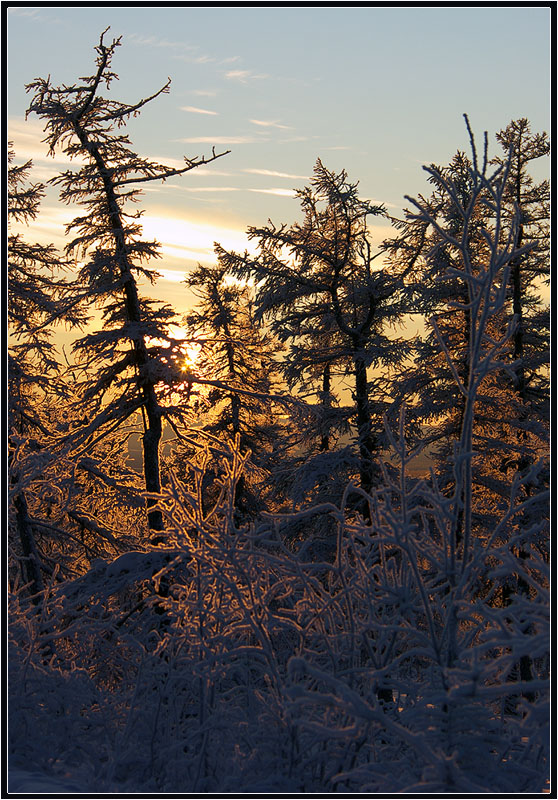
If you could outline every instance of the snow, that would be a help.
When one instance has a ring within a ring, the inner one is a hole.
[[[89,789],[76,783],[72,778],[67,778],[63,776],[56,776],[35,770],[27,770],[20,767],[10,767],[8,769],[8,793],[43,794],[43,793],[56,794],[60,794],[72,796],[89,793]]]

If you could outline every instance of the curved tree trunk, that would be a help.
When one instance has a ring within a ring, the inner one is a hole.
[[[79,118],[74,122],[74,130],[85,150],[90,154],[94,161],[103,186],[115,249],[115,261],[118,266],[124,289],[124,302],[127,320],[141,326],[142,316],[136,280],[132,273],[126,245],[126,234],[112,173],[107,166],[98,145],[90,141],[86,132],[80,125]],[[144,335],[139,330],[133,340],[134,360],[137,370],[139,387],[144,399],[143,406],[145,413],[146,429],[142,438],[144,479],[146,491],[152,493],[160,493],[160,479],[159,448],[162,432],[161,409],[155,391],[153,382],[149,376],[147,370],[149,359]],[[148,524],[151,530],[157,532],[163,530],[163,520],[160,510],[148,510]],[[156,533],[152,535],[152,544],[160,544],[163,540]],[[156,503],[152,500],[147,500],[148,509]]]

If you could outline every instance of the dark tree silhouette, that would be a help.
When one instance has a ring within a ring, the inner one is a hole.
[[[140,276],[154,282],[156,273],[143,264],[158,255],[157,243],[141,240],[140,212],[125,211],[127,204],[138,201],[143,184],[176,176],[213,161],[226,153],[185,160],[184,168],[173,169],[140,157],[130,147],[130,139],[122,131],[128,119],[137,116],[144,106],[169,89],[170,80],[156,93],[133,104],[123,103],[100,95],[101,86],[109,88],[117,76],[111,69],[112,58],[120,37],[108,45],[104,43],[105,30],[97,47],[96,69],[93,75],[69,86],[54,87],[48,79],[35,79],[26,89],[34,94],[28,110],[45,120],[49,153],[59,149],[81,164],[76,170],[68,170],[51,181],[61,187],[60,195],[63,202],[83,205],[87,213],[73,220],[67,228],[75,236],[67,247],[67,253],[86,260],[79,275],[94,304],[102,309],[104,328],[82,338],[74,347],[85,365],[96,373],[95,379],[88,379],[82,400],[91,420],[82,430],[81,437],[85,449],[108,430],[115,429],[140,408],[144,419],[143,464],[146,490],[152,494],[160,491],[159,447],[165,410],[157,392],[157,384],[171,385],[181,378],[173,355],[177,345],[168,334],[168,323],[175,317],[169,306],[157,307],[140,297],[137,280]],[[161,513],[154,509],[148,515],[150,528],[158,532],[162,527]]]
[[[185,316],[184,321],[188,334],[200,349],[194,368],[198,382],[208,381],[206,391],[200,394],[197,411],[204,432],[226,445],[236,444],[243,453],[251,451],[247,470],[259,475],[260,485],[269,474],[280,436],[280,430],[273,398],[277,394],[279,371],[275,359],[281,347],[271,334],[254,320],[253,291],[246,283],[232,278],[221,263],[214,266],[198,266],[184,281],[198,299],[196,306]],[[256,496],[262,491],[252,492],[245,473],[236,485],[235,502],[238,511],[249,515],[263,506],[260,498]]]
[[[510,216],[518,209],[520,216],[518,236],[518,247],[527,242],[531,245],[529,250],[515,260],[511,267],[510,288],[512,311],[516,319],[513,341],[513,356],[516,361],[517,392],[523,402],[544,400],[548,393],[540,384],[541,376],[540,367],[547,362],[548,323],[546,310],[541,307],[540,290],[549,277],[549,243],[550,191],[548,179],[536,184],[528,170],[531,162],[549,155],[550,149],[547,133],[532,134],[528,119],[522,118],[513,121],[495,136],[507,155],[511,152],[510,174],[506,186],[506,202]],[[492,163],[503,164],[506,157],[495,157]]]
[[[357,184],[349,182],[345,171],[337,174],[328,170],[318,160],[310,186],[298,192],[303,214],[303,223],[249,229],[250,238],[258,240],[259,252],[256,258],[221,252],[222,261],[240,277],[253,277],[256,287],[256,306],[259,316],[270,319],[272,327],[281,339],[294,342],[287,365],[290,373],[306,374],[313,381],[319,366],[322,377],[321,393],[325,404],[329,403],[331,395],[331,374],[334,366],[352,374],[354,385],[355,422],[358,438],[360,484],[364,492],[370,492],[379,477],[378,461],[378,433],[382,408],[380,402],[372,411],[370,405],[368,370],[369,366],[390,366],[399,362],[408,351],[406,343],[385,333],[388,327],[396,324],[404,312],[400,299],[406,271],[388,271],[377,265],[368,224],[369,217],[385,215],[384,206],[371,204],[359,198]],[[324,451],[330,447],[326,433],[320,440]]]
[[[43,584],[41,569],[43,565],[36,543],[36,533],[29,511],[25,488],[27,481],[25,474],[34,469],[29,464],[52,436],[48,417],[45,413],[45,396],[52,395],[59,378],[59,367],[52,340],[53,327],[56,322],[75,327],[85,321],[76,287],[61,276],[65,263],[54,247],[28,243],[20,233],[10,232],[8,238],[8,327],[10,338],[8,358],[9,408],[9,460],[11,496],[19,540],[21,572],[34,601],[38,603]],[[44,191],[44,185],[27,183],[32,161],[19,165],[13,164],[14,153],[10,148],[8,176],[8,224],[21,223],[28,225],[36,218]]]

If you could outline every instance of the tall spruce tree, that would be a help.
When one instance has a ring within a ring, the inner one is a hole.
[[[96,48],[96,71],[73,85],[54,87],[49,79],[38,78],[26,87],[34,95],[28,110],[44,120],[50,154],[60,150],[80,163],[77,169],[64,172],[51,181],[60,188],[61,199],[66,203],[77,203],[85,207],[85,214],[74,219],[66,230],[74,236],[67,246],[67,253],[84,261],[78,276],[90,295],[91,303],[102,310],[103,327],[78,340],[74,349],[89,373],[83,388],[83,403],[89,420],[79,433],[84,451],[108,431],[115,429],[140,409],[144,420],[143,448],[143,467],[146,491],[157,494],[160,489],[159,445],[162,433],[162,419],[168,412],[158,394],[158,386],[179,382],[181,378],[175,355],[177,344],[169,334],[168,324],[174,320],[174,312],[167,306],[157,305],[141,297],[138,285],[139,277],[154,281],[157,274],[145,263],[158,255],[157,243],[141,239],[140,212],[126,211],[128,203],[138,201],[142,186],[153,181],[162,181],[213,161],[225,153],[186,160],[183,168],[175,169],[142,158],[131,149],[129,137],[121,131],[128,120],[138,115],[145,105],[169,90],[170,80],[154,94],[133,104],[123,103],[100,95],[101,87],[109,88],[117,76],[110,67],[120,37],[105,45],[105,30]],[[157,509],[148,511],[149,527],[156,532],[162,530],[162,515]],[[153,542],[161,541],[155,532]]]
[[[547,133],[532,133],[529,120],[522,118],[511,122],[495,136],[505,152],[510,154],[510,171],[506,195],[508,214],[519,214],[518,244],[529,243],[529,249],[514,259],[511,265],[508,300],[515,322],[512,355],[514,362],[513,384],[508,393],[511,410],[506,439],[509,449],[499,469],[525,475],[540,456],[547,456],[549,441],[549,346],[550,340],[549,309],[542,296],[542,288],[549,282],[550,258],[549,217],[550,188],[548,178],[536,183],[529,171],[531,162],[548,156],[550,151]],[[527,599],[532,595],[530,582],[519,570],[502,587],[503,603],[508,607],[516,594]],[[523,654],[514,669],[513,677],[522,681],[532,681],[534,672],[531,654]],[[545,476],[538,475],[536,480],[523,482],[523,497],[528,499],[548,483],[548,469]],[[529,549],[521,544],[514,547],[515,554],[521,564],[529,563]],[[532,513],[523,515],[522,524],[527,529],[536,518]],[[548,516],[548,509],[538,505],[534,513],[544,518]],[[542,539],[538,546],[548,560],[548,544]],[[522,694],[532,701],[535,693],[527,691]],[[501,165],[504,159],[498,155],[492,161]]]
[[[330,402],[333,373],[352,375],[354,407],[353,418],[358,443],[360,486],[369,493],[378,479],[378,433],[383,409],[381,400],[376,397],[371,410],[368,369],[373,366],[388,367],[399,362],[407,351],[404,340],[386,335],[386,328],[397,323],[403,313],[400,298],[406,271],[388,271],[377,265],[369,227],[369,218],[385,215],[384,206],[371,204],[359,197],[357,184],[349,181],[345,172],[337,174],[329,170],[318,160],[310,185],[298,193],[304,221],[288,226],[249,227],[249,237],[258,241],[259,250],[256,258],[221,252],[222,261],[238,276],[254,278],[256,289],[256,309],[259,316],[270,320],[272,328],[283,341],[293,343],[286,363],[291,376],[299,372],[301,384],[315,383],[316,375],[321,374],[322,384],[316,386],[326,404]],[[321,434],[321,445],[324,450],[330,446],[326,434]]]
[[[515,319],[512,356],[514,360],[516,398],[521,407],[516,409],[516,417],[520,423],[527,420],[542,422],[548,419],[549,407],[548,365],[549,355],[549,308],[542,295],[543,288],[549,281],[550,253],[549,219],[550,188],[548,178],[536,183],[529,171],[532,162],[550,155],[550,147],[547,133],[532,133],[528,119],[523,118],[513,121],[495,136],[506,153],[511,153],[510,175],[506,187],[506,205],[509,216],[517,211],[519,215],[518,244],[529,243],[529,249],[512,263],[510,276],[509,309]],[[517,465],[524,468],[530,460],[530,455],[520,453]],[[493,159],[493,163],[502,164],[505,158],[498,156]],[[520,433],[520,439],[525,440],[525,435]]]
[[[188,334],[199,349],[193,370],[200,385],[206,380],[206,389],[199,393],[197,412],[199,419],[197,427],[226,446],[239,446],[242,452],[250,451],[251,455],[246,470],[252,473],[252,482],[247,474],[241,476],[236,486],[235,504],[239,513],[251,514],[261,508],[261,503],[250,488],[256,477],[263,483],[270,472],[276,457],[281,428],[273,399],[277,392],[279,373],[276,357],[282,346],[254,318],[253,291],[250,286],[231,277],[224,265],[198,266],[184,281],[198,299],[197,305],[183,318]]]

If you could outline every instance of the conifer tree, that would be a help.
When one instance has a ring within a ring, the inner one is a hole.
[[[117,77],[110,65],[121,38],[105,44],[104,31],[96,48],[96,71],[73,85],[54,87],[49,79],[37,78],[26,89],[34,94],[28,110],[45,120],[49,153],[61,150],[80,163],[77,169],[65,171],[51,181],[60,188],[60,197],[66,203],[79,203],[86,212],[72,221],[66,230],[74,236],[67,246],[67,253],[84,260],[79,275],[90,296],[91,303],[102,309],[103,327],[85,336],[75,344],[75,350],[89,372],[83,388],[83,399],[89,422],[81,430],[80,441],[85,451],[108,431],[114,430],[139,409],[144,417],[143,466],[146,490],[152,494],[160,491],[159,447],[163,417],[171,411],[165,408],[158,393],[158,386],[180,382],[177,343],[168,333],[168,325],[175,318],[172,309],[141,297],[138,285],[139,277],[154,281],[157,274],[145,263],[158,255],[157,243],[141,240],[140,212],[126,211],[128,204],[139,200],[142,185],[154,181],[162,181],[213,161],[225,153],[186,160],[183,168],[174,169],[142,158],[131,149],[129,137],[121,131],[128,120],[138,115],[145,105],[169,90],[170,80],[154,94],[133,104],[122,103],[100,94],[103,85],[108,90]],[[163,518],[157,509],[148,512],[150,529],[161,531]]]
[[[35,603],[39,603],[44,582],[56,574],[56,581],[78,574],[87,568],[93,557],[113,555],[130,543],[122,519],[137,519],[137,491],[133,475],[126,468],[120,455],[117,434],[111,434],[84,457],[77,456],[71,443],[75,433],[85,425],[81,399],[76,398],[72,369],[66,375],[53,341],[55,324],[75,329],[87,322],[83,286],[67,277],[71,266],[51,245],[29,244],[21,233],[12,232],[15,224],[31,224],[37,216],[44,186],[26,182],[32,162],[19,166],[11,165],[14,155],[10,150],[8,178],[8,219],[10,230],[8,241],[8,327],[10,339],[8,351],[10,519],[10,552],[10,574],[12,586],[17,586],[21,577]]]
[[[506,238],[520,211],[518,238],[520,254],[511,266],[507,299],[497,321],[491,322],[495,338],[513,321],[514,333],[501,370],[493,374],[478,399],[476,426],[477,445],[484,453],[485,475],[478,474],[479,494],[494,492],[507,496],[507,470],[524,468],[544,452],[548,412],[547,362],[548,358],[548,314],[541,297],[541,290],[548,267],[548,181],[535,186],[527,171],[528,161],[546,154],[548,142],[545,134],[530,137],[527,120],[512,123],[497,136],[503,145],[511,149],[512,157],[494,158],[491,163],[507,168],[500,235]],[[400,382],[393,413],[403,397],[410,405],[407,416],[419,422],[416,434],[438,444],[440,461],[444,461],[458,435],[464,404],[444,355],[443,348],[451,352],[453,366],[463,384],[467,381],[470,319],[467,301],[468,287],[453,262],[460,243],[466,241],[473,268],[481,268],[490,256],[485,233],[494,226],[493,212],[489,200],[478,202],[465,230],[458,219],[452,220],[457,199],[466,206],[472,196],[471,163],[463,153],[458,153],[446,169],[432,165],[427,172],[435,190],[429,198],[418,198],[437,224],[427,225],[409,213],[408,220],[399,224],[403,235],[389,243],[390,260],[395,266],[415,261],[412,311],[425,315],[430,327],[426,337],[417,346],[416,367],[408,369]],[[437,226],[448,228],[454,237],[454,244],[441,243]],[[439,188],[444,181],[449,181],[453,192],[451,197]],[[518,157],[515,147],[523,147],[523,155]]]
[[[386,327],[396,324],[403,312],[399,301],[405,273],[388,272],[377,266],[368,224],[369,217],[385,215],[384,206],[374,205],[359,198],[357,184],[349,181],[344,171],[338,174],[327,170],[318,159],[310,186],[298,192],[303,216],[301,224],[249,228],[249,237],[258,241],[259,251],[256,258],[221,252],[222,261],[240,277],[251,277],[255,280],[257,315],[271,320],[272,328],[282,340],[293,343],[287,362],[289,373],[301,375],[301,384],[315,383],[316,373],[320,371],[323,381],[321,391],[325,403],[330,403],[332,372],[352,374],[354,406],[353,416],[358,439],[360,485],[368,493],[378,478],[378,437],[382,408],[380,398],[374,398],[374,409],[370,407],[368,368],[382,364],[385,368],[399,362],[407,350],[404,341],[385,335]],[[329,447],[327,439],[322,436],[322,449]]]
[[[472,336],[471,307],[474,275],[481,274],[492,260],[495,243],[516,242],[507,270],[506,292],[499,311],[486,324],[487,343],[499,341],[508,332],[506,346],[478,389],[475,400],[474,424],[470,432],[473,452],[479,456],[470,463],[470,530],[476,538],[486,539],[519,487],[526,497],[542,498],[531,503],[521,522],[526,531],[549,516],[544,494],[547,468],[532,470],[533,480],[523,478],[539,460],[546,461],[548,448],[547,313],[540,293],[548,267],[548,182],[535,186],[527,170],[529,161],[544,155],[548,150],[546,134],[531,136],[527,120],[519,120],[497,135],[501,144],[508,149],[507,156],[491,159],[501,171],[498,209],[492,197],[475,187],[475,166],[460,152],[446,169],[432,165],[427,171],[436,189],[429,199],[420,198],[421,215],[409,214],[401,240],[393,242],[392,258],[406,260],[411,252],[419,266],[415,308],[429,317],[431,331],[418,347],[418,364],[401,380],[395,410],[404,398],[429,441],[438,443],[437,455],[440,485],[451,496],[458,481],[452,451],[461,438],[466,418]],[[529,595],[529,585],[522,573],[527,564],[528,548],[512,546],[521,567],[512,586],[509,578],[498,588],[496,604],[508,606],[514,593]],[[523,682],[532,679],[530,656],[522,655],[516,671]],[[461,542],[466,521],[458,507],[456,527],[457,544]],[[501,529],[502,542],[513,541],[517,535],[512,526]],[[470,276],[460,266],[466,253]],[[547,550],[543,538],[536,545],[542,554]],[[420,236],[422,245],[413,251]],[[467,508],[463,497],[460,507]]]
[[[74,287],[60,274],[66,264],[52,245],[30,244],[21,235],[10,230],[8,237],[8,328],[10,339],[8,359],[9,417],[9,460],[11,497],[19,543],[18,552],[24,580],[36,602],[43,586],[42,573],[43,564],[37,547],[36,534],[30,515],[25,488],[36,469],[34,464],[40,454],[44,454],[53,437],[48,411],[60,382],[59,366],[52,338],[54,322],[75,326],[84,322],[84,314]],[[37,216],[44,189],[42,184],[28,182],[32,161],[19,165],[13,164],[15,155],[10,146],[8,176],[8,225],[21,224],[29,225]]]
[[[548,305],[543,301],[541,292],[549,280],[550,247],[549,226],[550,209],[549,209],[550,193],[548,178],[536,184],[529,171],[530,163],[549,155],[549,142],[547,133],[533,134],[526,118],[513,121],[495,136],[506,153],[511,153],[510,175],[506,187],[506,204],[509,215],[519,211],[518,244],[529,243],[529,249],[512,264],[510,276],[509,305],[515,320],[512,357],[515,363],[515,386],[517,397],[523,408],[516,410],[516,417],[523,419],[535,416],[541,421],[548,418],[549,406],[548,368],[549,320]],[[502,165],[504,158],[497,156],[492,162]],[[525,458],[520,455],[519,460],[526,467]]]
[[[414,368],[405,370],[405,378],[399,386],[399,393],[408,397],[413,395],[422,421],[433,424],[432,439],[439,441],[459,435],[459,420],[463,413],[464,401],[445,358],[440,342],[452,355],[452,363],[462,384],[467,385],[469,368],[470,317],[468,306],[469,285],[459,268],[462,242],[467,249],[468,257],[473,265],[486,260],[487,250],[480,230],[487,221],[482,204],[478,200],[466,227],[459,213],[459,206],[467,207],[476,192],[470,159],[463,153],[458,151],[447,168],[432,164],[428,169],[429,181],[435,188],[430,198],[418,198],[436,224],[431,224],[407,211],[407,220],[395,224],[404,231],[399,238],[385,243],[391,265],[396,269],[413,264],[412,302],[408,311],[422,314],[427,318],[430,328],[425,339],[418,343]],[[453,238],[443,237],[440,230],[449,232]],[[453,187],[452,196],[447,190],[448,183]]]
[[[507,127],[496,134],[496,139],[500,144],[505,154],[511,154],[511,160],[509,177],[506,187],[506,201],[509,215],[514,207],[519,210],[519,237],[522,243],[528,240],[532,245],[520,261],[520,274],[515,263],[511,277],[511,282],[514,287],[514,305],[517,309],[520,299],[520,290],[532,284],[538,278],[548,282],[549,220],[550,188],[548,178],[536,183],[529,171],[532,162],[550,155],[549,137],[546,132],[532,134],[530,123],[526,118],[510,121]],[[502,165],[506,159],[506,155],[493,157],[492,163]]]
[[[199,350],[193,369],[196,381],[201,385],[206,381],[206,388],[198,394],[197,413],[203,432],[225,445],[238,446],[243,453],[250,450],[251,456],[246,469],[260,475],[260,480],[268,476],[277,453],[280,431],[273,399],[277,392],[278,368],[275,359],[282,346],[254,320],[253,292],[250,286],[231,277],[223,265],[219,263],[214,266],[199,266],[184,280],[199,301],[184,319],[188,334]],[[247,484],[247,475],[242,475],[237,484],[235,502],[238,510],[248,512],[249,505],[254,510],[261,505]]]
[[[541,291],[548,282],[550,261],[549,210],[550,191],[548,178],[536,184],[529,171],[531,162],[549,155],[550,147],[547,133],[533,134],[526,118],[513,121],[495,136],[510,159],[510,173],[506,188],[506,202],[508,214],[519,214],[518,244],[529,243],[529,249],[512,261],[510,273],[509,301],[515,322],[512,354],[514,366],[513,385],[508,390],[510,418],[505,439],[510,449],[500,463],[500,469],[525,474],[538,458],[547,456],[549,437],[549,347],[550,335],[548,306],[543,302]],[[503,604],[510,605],[515,594],[525,597],[532,595],[529,583],[520,572],[502,586]],[[519,660],[514,677],[530,682],[533,678],[533,664],[530,654],[523,654]],[[537,482],[525,481],[523,487],[525,499],[536,493],[547,481],[540,475]],[[529,557],[527,549],[522,546],[516,548],[516,556],[521,563],[526,563]],[[534,520],[533,514],[523,516],[522,523],[527,528]],[[539,504],[536,508],[544,519],[549,510]],[[541,541],[540,548],[548,560],[548,545]],[[502,165],[504,159],[498,155],[492,161]],[[533,699],[533,692],[523,692],[529,699]]]

